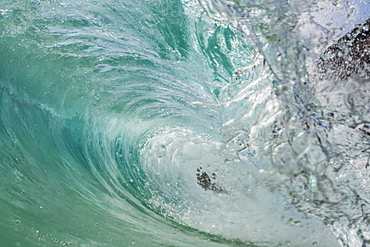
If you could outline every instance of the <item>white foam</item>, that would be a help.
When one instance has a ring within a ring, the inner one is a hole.
[[[231,161],[224,156],[223,145],[207,136],[182,129],[176,129],[164,132],[152,137],[146,144],[141,153],[142,166],[147,175],[148,185],[153,194],[151,202],[153,206],[165,210],[166,214],[181,223],[205,232],[220,235],[229,239],[237,239],[259,243],[280,243],[286,246],[310,246],[315,243],[319,246],[338,246],[338,243],[328,227],[318,220],[302,215],[277,194],[271,191],[258,181],[258,169],[242,157],[238,160]],[[200,167],[210,175],[214,172],[216,176],[215,182],[225,190],[220,193],[209,190],[205,191],[197,182],[196,172]]]

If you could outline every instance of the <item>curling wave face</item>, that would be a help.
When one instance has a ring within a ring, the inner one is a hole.
[[[318,43],[320,32],[308,39],[306,33],[314,22],[308,21],[318,5],[303,1],[304,9],[284,1],[251,5],[241,1],[115,1],[4,1],[0,6],[0,144],[0,246],[49,246],[53,244],[76,246],[328,246],[351,245],[366,242],[367,174],[366,166],[368,151],[366,78],[341,80],[312,76],[317,72],[312,64],[323,51],[312,47],[324,47],[329,44]],[[335,40],[339,33],[335,29],[325,36],[326,40]],[[335,85],[345,85],[346,91],[336,89]]]

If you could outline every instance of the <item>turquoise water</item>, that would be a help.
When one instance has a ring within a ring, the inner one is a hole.
[[[140,0],[136,1],[46,0],[22,1],[1,0],[0,9],[0,246],[366,246],[369,242],[368,214],[369,210],[369,134],[368,81],[361,79],[338,81],[317,79],[313,63],[326,48],[354,25],[368,18],[368,2],[339,4],[304,1],[246,1]],[[327,26],[328,12],[349,13],[345,20]],[[202,182],[207,175],[210,182]]]

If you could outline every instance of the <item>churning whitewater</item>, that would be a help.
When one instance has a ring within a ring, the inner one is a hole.
[[[370,210],[369,172],[370,136],[369,94],[370,86],[370,5],[368,1],[297,0],[259,1],[239,0],[43,0],[21,1],[1,0],[0,8],[0,246],[275,246],[294,247],[321,246],[370,246],[369,214]]]

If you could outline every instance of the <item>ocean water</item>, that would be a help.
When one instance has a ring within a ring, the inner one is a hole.
[[[370,246],[370,185],[369,158],[370,151],[369,79],[364,68],[358,76],[342,79],[330,77],[322,78],[315,65],[326,49],[358,24],[369,18],[370,5],[368,1],[255,0],[101,0],[0,0],[0,246],[239,246]]]

